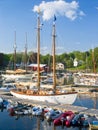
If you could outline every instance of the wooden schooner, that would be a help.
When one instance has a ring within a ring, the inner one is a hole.
[[[56,33],[55,28],[55,19],[53,22],[53,29],[52,36],[53,40],[52,38],[53,42],[53,88],[52,90],[48,90],[42,91],[40,87],[40,12],[38,13],[37,24],[37,43],[38,53],[37,57],[38,71],[37,69],[38,73],[38,83],[37,85],[38,89],[37,91],[28,89],[28,90],[23,91],[25,92],[21,91],[11,91],[11,94],[16,97],[19,98],[23,99],[34,100],[46,102],[58,104],[73,104],[77,97],[77,92],[61,92],[61,91],[56,89],[56,81],[55,76],[56,78],[55,69],[55,36],[56,38],[55,31]]]

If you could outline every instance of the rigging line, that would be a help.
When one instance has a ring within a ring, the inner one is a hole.
[[[52,54],[52,47],[53,49],[52,45],[51,45],[50,49],[51,47],[50,52],[49,58],[48,65],[51,67],[52,59],[51,58]],[[51,68],[50,69],[51,72]],[[51,43],[52,43],[52,42],[51,41]]]
[[[56,45],[61,48],[58,49],[60,50],[56,49],[57,53],[58,52],[62,53],[62,51],[64,52],[65,51],[64,44],[64,39],[62,42],[63,36],[61,36],[61,32],[60,34],[57,28],[56,30]],[[57,47],[56,46],[56,48],[57,48]],[[60,52],[60,51],[61,51],[61,52]]]

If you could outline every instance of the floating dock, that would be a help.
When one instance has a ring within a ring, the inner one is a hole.
[[[0,91],[0,97],[6,100],[6,99],[10,102],[14,104],[14,103],[18,102],[24,104],[35,106],[39,105],[43,107],[49,107],[60,110],[65,111],[69,110],[68,111],[70,110],[76,113],[82,113],[87,114],[91,116],[98,115],[98,109],[89,109],[85,107],[70,105],[64,104],[60,105],[62,104],[55,104],[47,102],[44,102],[32,100],[23,99],[17,98],[13,96],[12,96],[9,94],[1,93]]]

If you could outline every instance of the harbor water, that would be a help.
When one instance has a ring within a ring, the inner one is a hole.
[[[80,127],[73,127],[67,128],[64,126],[65,127],[60,126],[56,126],[56,127],[52,124],[54,123],[50,123],[48,122],[44,119],[40,117],[30,116],[32,115],[28,116],[14,116],[10,115],[8,111],[5,109],[1,109],[0,112],[0,130],[64,130],[62,129],[71,130],[87,130],[90,128]],[[78,97],[73,105],[81,106],[90,108],[94,108],[98,109],[98,98],[96,97],[97,98],[93,98],[89,96],[80,95],[82,96],[78,96]]]

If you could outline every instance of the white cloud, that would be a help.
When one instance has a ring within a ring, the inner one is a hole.
[[[98,7],[95,8],[98,10]]]
[[[42,13],[43,20],[48,20],[54,17],[54,13],[56,16],[64,16],[70,19],[71,20],[75,20],[78,16],[82,16],[85,15],[83,11],[79,10],[79,3],[75,1],[73,1],[69,3],[63,0],[61,0],[55,1],[57,0],[48,2],[42,1],[43,2],[38,5],[35,5],[33,9],[34,12],[38,12],[39,8]]]

